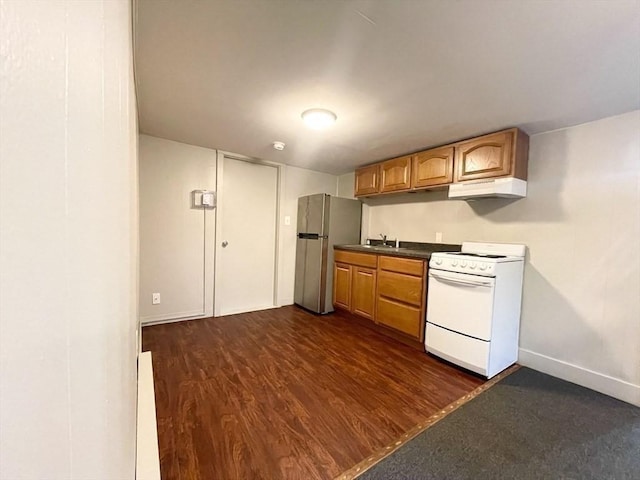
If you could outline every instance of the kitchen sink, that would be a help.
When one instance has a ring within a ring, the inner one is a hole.
[[[395,247],[391,245],[360,245],[360,247],[365,248],[373,249],[386,250],[401,250],[404,248],[400,247]]]

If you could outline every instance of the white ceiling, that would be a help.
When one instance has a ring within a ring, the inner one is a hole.
[[[503,0],[382,0],[360,1],[332,0],[137,0],[135,13],[136,67],[141,132],[159,137],[337,174],[352,170],[356,166],[507,127],[518,126],[530,134],[573,125],[640,108],[640,4],[639,0],[577,1]],[[301,111],[316,107],[327,108],[337,113],[338,122],[326,132],[309,131],[300,119]],[[277,140],[287,143],[285,151],[275,151],[270,145]]]

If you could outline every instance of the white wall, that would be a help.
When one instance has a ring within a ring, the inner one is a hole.
[[[355,172],[351,172],[349,173],[338,176],[338,196],[346,198],[354,198],[355,184]],[[360,242],[364,244],[369,236],[369,217],[370,219],[369,206],[367,203],[363,203],[362,208],[361,240]],[[377,239],[381,237],[377,236],[379,232],[373,232],[372,237]],[[396,238],[391,236],[390,236],[390,238]]]
[[[435,192],[369,200],[369,234],[375,236],[380,232],[406,240],[434,242],[436,232],[443,232],[443,241],[451,244],[469,240],[523,243],[530,248],[526,265],[520,345],[522,363],[635,403],[640,403],[640,110],[574,127],[532,136],[530,147],[528,197],[520,200],[488,199],[470,203],[447,200],[445,194]]]
[[[337,196],[347,198],[354,198],[354,192],[355,172],[352,172],[338,176],[337,181]]]
[[[298,198],[301,196],[319,193],[326,193],[332,195],[337,195],[337,177],[333,175],[285,165],[282,169],[281,197],[280,201],[279,258],[278,291],[278,305],[293,305],[294,297],[295,265],[296,239],[297,212]],[[290,216],[290,225],[285,225],[285,216]]]
[[[69,1],[3,0],[0,4],[2,66],[0,110],[0,479],[133,479],[135,471],[137,284],[137,185],[135,100],[132,73],[130,1],[124,0]]]
[[[211,316],[213,312],[213,280],[215,228],[215,210],[191,209],[191,191],[196,190],[216,190],[216,151],[140,134],[140,315],[143,323],[179,318]],[[154,292],[161,293],[161,304],[153,305],[151,299]]]
[[[147,323],[164,320],[213,315],[213,292],[215,233],[215,211],[191,210],[188,203],[191,189],[216,189],[216,150],[197,147],[140,134],[140,311],[143,322]],[[277,305],[293,304],[295,264],[297,201],[299,196],[317,193],[337,194],[337,176],[290,166],[281,165],[278,241]],[[162,304],[151,305],[152,292],[161,292]],[[206,240],[203,229],[203,214],[206,218]],[[204,294],[205,313],[197,315],[203,304]],[[203,294],[202,284],[203,270],[206,283]],[[288,215],[291,224],[286,225],[285,219]]]

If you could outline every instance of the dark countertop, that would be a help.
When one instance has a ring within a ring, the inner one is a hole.
[[[339,250],[355,251],[363,253],[380,254],[391,256],[422,259],[429,260],[433,252],[447,251],[450,252],[456,252],[461,250],[461,245],[452,244],[432,243],[409,242],[399,241],[399,248],[383,246],[381,240],[372,245],[334,245],[334,249]]]

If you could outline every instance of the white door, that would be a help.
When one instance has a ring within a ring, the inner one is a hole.
[[[216,238],[215,293],[214,312],[216,316],[252,311],[274,307],[275,305],[278,177],[278,167],[233,158],[221,153],[218,158],[218,202]]]

